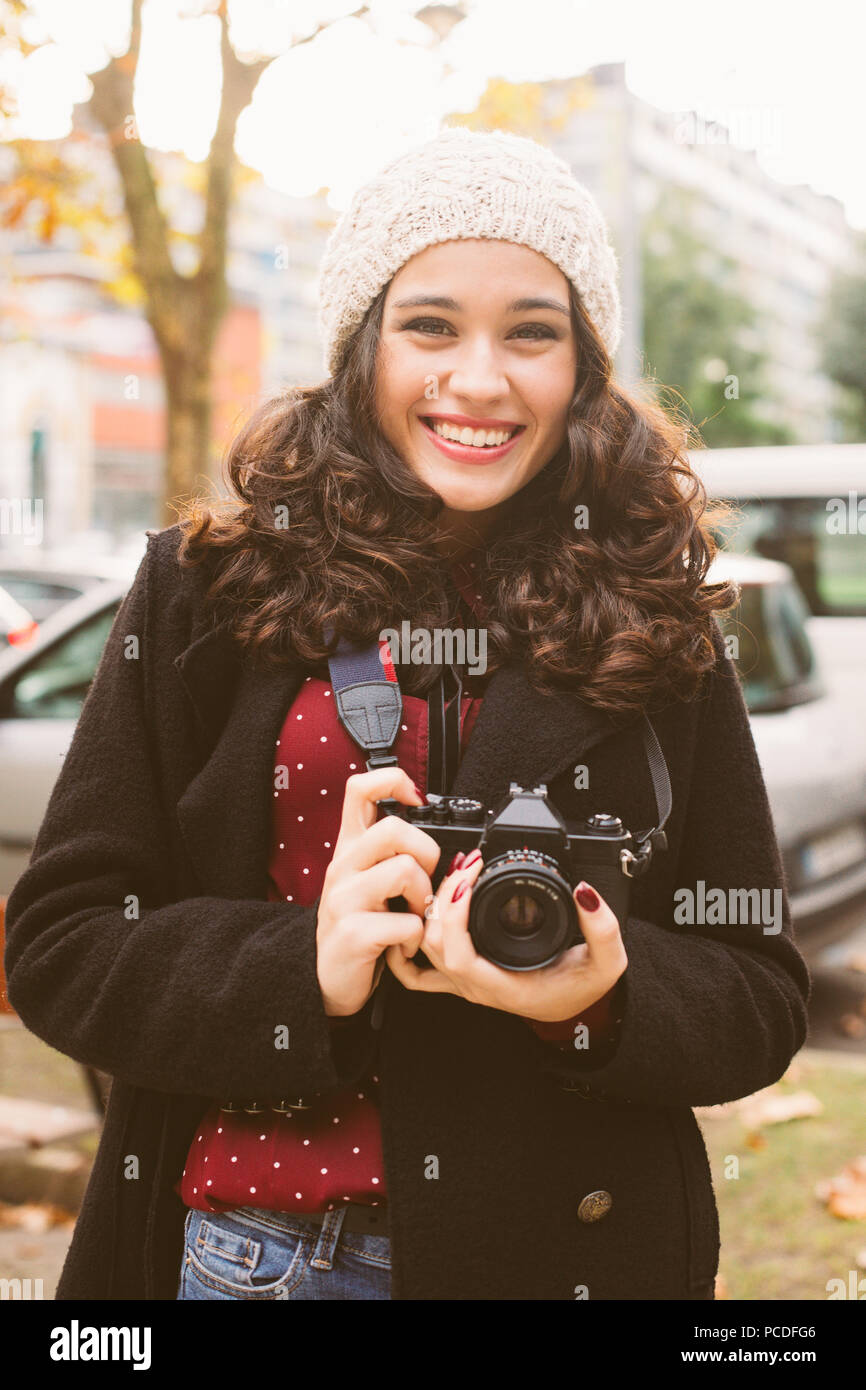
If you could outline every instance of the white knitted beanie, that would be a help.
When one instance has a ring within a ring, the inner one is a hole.
[[[479,131],[460,126],[444,128],[435,138],[391,160],[377,175],[358,190],[330,234],[319,270],[319,325],[325,342],[324,367],[331,375],[337,371],[346,345],[380,290],[410,258],[431,244],[462,238],[498,239],[525,245],[546,256],[573,283],[611,358],[621,339],[621,308],[617,282],[617,262],[600,209],[589,191],[576,181],[565,161],[536,141],[502,131]]]

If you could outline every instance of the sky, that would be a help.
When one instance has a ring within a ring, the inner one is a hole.
[[[286,53],[289,44],[323,21],[350,13],[357,0],[238,0],[230,7],[232,42],[239,53],[282,53],[265,73],[237,129],[237,153],[276,189],[301,198],[326,187],[332,208],[345,208],[353,189],[404,148],[435,133],[448,113],[473,110],[490,76],[523,82],[577,76],[597,63],[625,61],[627,85],[635,94],[668,112],[695,112],[729,126],[732,142],[755,150],[763,169],[784,183],[806,183],[841,200],[852,226],[866,228],[866,182],[861,140],[866,129],[866,7],[842,0],[802,8],[780,0],[729,0],[722,6],[702,0],[591,0],[466,0],[468,15],[441,44],[413,14],[421,0],[370,0],[371,21],[342,18],[308,44]],[[193,161],[206,158],[218,103],[218,20],[201,12],[204,0],[148,0],[135,102],[139,133],[147,146],[183,150]],[[71,103],[88,99],[87,75],[125,47],[129,18],[128,0],[29,0],[53,42],[5,74],[14,79],[21,107],[21,132],[37,139],[68,134]]]

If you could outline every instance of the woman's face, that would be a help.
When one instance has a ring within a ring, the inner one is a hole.
[[[415,474],[444,499],[443,531],[488,533],[510,500],[550,461],[565,438],[566,416],[576,380],[577,350],[571,321],[567,278],[548,259],[527,247],[499,240],[465,239],[430,245],[402,266],[390,283],[384,303],[378,361],[376,401],[382,431]]]

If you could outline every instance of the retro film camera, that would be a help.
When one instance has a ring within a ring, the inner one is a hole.
[[[628,916],[631,878],[647,870],[650,857],[615,815],[598,813],[581,822],[566,822],[552,803],[543,784],[527,791],[512,781],[507,798],[494,810],[485,810],[481,802],[470,798],[429,794],[423,807],[407,806],[390,798],[376,802],[383,812],[404,818],[429,834],[441,847],[440,859],[430,882],[436,891],[455,853],[481,849],[484,865],[472,888],[468,929],[476,951],[500,967],[516,972],[539,968],[553,962],[562,952],[583,941],[572,889],[583,879],[595,887],[622,924]],[[407,911],[405,898],[389,899],[393,910]]]

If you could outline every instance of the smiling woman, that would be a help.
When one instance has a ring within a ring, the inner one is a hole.
[[[225,460],[235,495],[224,507],[191,507],[181,559],[191,565],[224,552],[208,596],[245,648],[276,664],[293,651],[322,670],[328,651],[323,628],[330,622],[352,640],[362,643],[406,617],[414,628],[447,628],[454,598],[443,583],[442,560],[480,548],[475,587],[488,613],[489,672],[522,660],[536,689],[566,689],[578,682],[587,701],[624,718],[676,694],[695,694],[712,662],[713,611],[731,606],[734,586],[703,582],[715,549],[709,528],[725,515],[721,503],[709,514],[702,486],[688,464],[684,424],[630,395],[613,380],[610,355],[621,333],[614,258],[598,208],[559,159],[520,137],[453,128],[434,143],[438,179],[430,193],[422,154],[410,152],[359,192],[334,232],[323,260],[320,289],[330,378],[319,386],[291,389],[261,406],[234,440]],[[429,674],[414,666],[405,673],[407,691],[422,691]],[[526,206],[514,201],[524,179]],[[435,190],[451,187],[450,204]]]
[[[714,615],[733,594],[704,580],[714,550],[680,423],[630,397],[612,378],[620,322],[614,258],[596,204],[548,150],[513,135],[453,129],[396,161],[356,195],[325,251],[321,288],[328,380],[267,401],[232,442],[227,461],[234,498],[155,535],[110,635],[29,864],[8,900],[8,998],[33,1032],[114,1076],[102,1146],[58,1293],[61,1298],[277,1299],[711,1299],[720,1233],[707,1157],[690,1107],[732,1100],[776,1081],[805,1037],[808,976],[794,944],[779,854],[740,687]],[[470,926],[495,877],[501,930],[526,944],[555,909],[569,928],[558,954],[481,954]],[[451,634],[480,629],[486,670],[410,651],[402,663],[382,633]],[[673,907],[700,884],[734,904],[778,903],[774,919],[713,923]],[[344,697],[360,690],[372,736],[359,752]],[[493,809],[503,854],[473,831]],[[393,742],[363,762],[391,710]],[[129,1154],[138,1156],[142,1182],[124,1182]],[[140,661],[126,660],[130,633],[140,637]]]

